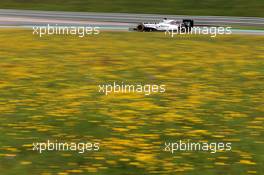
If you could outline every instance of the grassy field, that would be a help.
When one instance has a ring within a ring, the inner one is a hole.
[[[24,1],[20,0],[1,0],[0,4],[0,8],[24,9],[47,10],[71,11],[106,12],[117,12],[140,13],[169,14],[186,15],[206,15],[229,16],[249,16],[264,17],[263,9],[264,9],[264,0],[250,0],[250,4],[248,0],[186,0],[161,0],[157,1],[149,0],[143,0],[139,1],[131,0],[68,0],[28,0]]]
[[[177,174],[181,175],[214,175],[218,174],[233,175],[264,174],[264,152],[263,148],[264,114],[263,102],[264,96],[264,77],[263,36],[222,36],[213,39],[207,36],[184,36],[173,38],[169,38],[160,33],[103,33],[85,38],[54,36],[39,38],[35,36],[28,30],[1,29],[0,37],[0,173],[4,175],[40,175],[94,174],[101,175],[137,175],[142,174],[173,175]],[[167,86],[167,93],[148,96],[137,94],[118,94],[106,96],[98,93],[98,84],[115,81],[134,83],[161,83]],[[208,152],[177,152],[173,155],[163,151],[164,141],[176,141],[180,139],[189,139],[193,141],[205,141],[232,142],[232,151],[212,154]],[[38,141],[46,141],[47,139],[74,142],[92,141],[101,143],[101,151],[82,154],[74,152],[45,152],[41,154],[32,151],[32,143]]]

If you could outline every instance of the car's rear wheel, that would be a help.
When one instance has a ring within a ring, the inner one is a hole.
[[[192,29],[194,25],[194,21],[192,20],[187,19],[183,19],[183,23],[186,30],[186,32],[190,32]]]

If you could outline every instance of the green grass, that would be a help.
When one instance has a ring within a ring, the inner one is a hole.
[[[96,12],[116,12],[139,13],[169,14],[186,15],[206,15],[229,16],[249,16],[264,17],[263,9],[264,9],[264,0],[251,0],[250,2],[247,0],[189,0],[159,0],[161,1],[145,0],[138,1],[130,0],[65,0],[28,0],[24,1],[20,0],[1,0],[0,4],[0,8],[24,9],[45,10],[73,11]]]
[[[263,30],[263,27],[255,26],[245,26],[236,25],[232,26],[232,29],[248,30]]]
[[[263,36],[220,36],[214,39],[207,36],[184,36],[172,38],[166,37],[161,33],[114,33],[103,32],[99,35],[85,38],[54,36],[39,38],[35,36],[28,30],[21,30],[1,29],[0,36],[0,141],[0,172],[5,175],[52,174],[84,174],[113,175],[164,174],[213,175],[217,174],[234,175],[262,174],[264,170],[263,133],[264,129],[263,110],[263,81],[264,75]],[[173,155],[163,151],[163,145],[165,141],[176,141],[180,139],[189,139],[193,141],[205,141],[232,142],[232,151],[212,154],[208,152],[177,152]],[[102,83],[109,83],[115,81],[125,81],[130,83],[157,84],[161,83],[167,86],[167,93],[147,96],[140,94],[118,94],[106,96],[98,93],[98,85]],[[32,142],[43,142],[47,139],[72,142],[96,141],[101,143],[101,150],[97,152],[86,153],[81,155],[74,152],[47,152],[39,154],[30,150]]]

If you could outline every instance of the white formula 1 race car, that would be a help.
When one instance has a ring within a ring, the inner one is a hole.
[[[163,20],[157,23],[142,23],[138,25],[135,29],[137,31],[144,32],[161,31],[179,31],[179,30],[183,31],[190,32],[194,25],[194,24],[193,20],[187,19],[183,19],[182,21],[170,20],[166,18],[163,19]]]

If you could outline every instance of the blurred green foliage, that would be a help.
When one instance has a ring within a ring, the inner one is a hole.
[[[160,0],[156,1],[150,0],[25,0],[0,0],[0,8],[23,9],[46,10],[71,11],[96,12],[116,12],[139,13],[168,14],[185,15],[205,15],[228,16],[249,16],[264,17],[263,9],[264,9],[264,0],[250,0],[252,1],[244,0]]]

